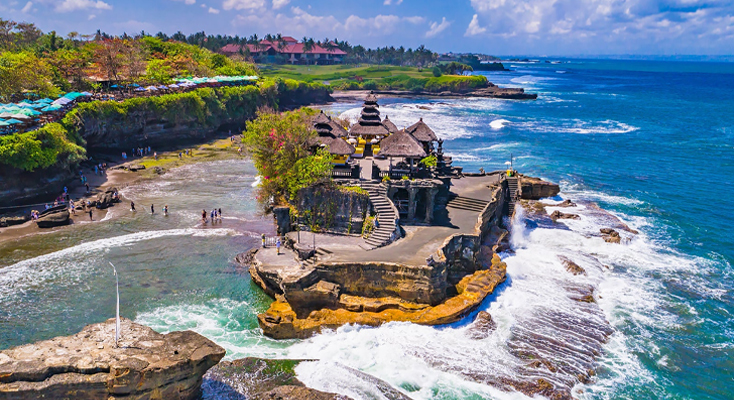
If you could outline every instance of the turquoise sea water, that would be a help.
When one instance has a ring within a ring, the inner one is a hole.
[[[84,324],[101,321],[114,313],[113,280],[107,261],[113,261],[121,275],[122,314],[161,331],[195,329],[226,348],[230,359],[244,356],[301,357],[323,360],[300,369],[299,377],[310,386],[361,398],[379,398],[370,384],[347,378],[340,366],[345,364],[384,379],[417,399],[526,398],[521,393],[500,391],[487,383],[502,378],[530,379],[541,377],[563,386],[569,377],[547,372],[529,372],[512,350],[529,346],[555,363],[582,369],[589,365],[584,338],[576,333],[607,324],[615,330],[596,361],[597,378],[572,390],[579,399],[728,399],[734,397],[734,270],[734,239],[730,233],[734,202],[734,118],[734,64],[635,61],[567,60],[560,64],[508,64],[512,71],[487,74],[499,86],[518,86],[540,94],[537,101],[508,101],[488,99],[381,99],[381,112],[402,127],[422,117],[445,140],[445,149],[464,170],[501,169],[512,155],[517,170],[561,183],[561,198],[579,201],[579,207],[563,211],[581,214],[580,220],[566,222],[563,230],[523,214],[516,220],[513,234],[514,254],[505,254],[509,279],[500,292],[482,304],[498,323],[498,330],[483,341],[466,338],[470,318],[448,327],[435,328],[393,323],[379,328],[346,327],[306,340],[276,342],[260,335],[255,316],[267,308],[268,300],[231,261],[236,254],[256,245],[259,233],[272,231],[272,221],[257,216],[252,187],[256,172],[246,160],[194,165],[170,172],[157,181],[123,191],[139,205],[167,203],[174,213],[166,218],[116,207],[119,218],[0,245],[0,349],[78,331]],[[605,243],[596,235],[612,218],[594,208],[591,201],[641,232],[620,245]],[[202,227],[197,222],[201,209],[222,206],[226,219],[220,227]],[[593,287],[598,303],[588,307],[569,299],[569,293],[581,286]],[[569,257],[588,271],[586,276],[573,276],[565,271],[557,256]],[[345,117],[356,117],[360,104],[343,102],[326,108]],[[566,353],[541,345],[555,340],[573,345],[579,351]]]

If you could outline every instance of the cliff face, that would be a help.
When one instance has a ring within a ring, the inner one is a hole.
[[[120,347],[114,347],[115,321],[111,319],[103,323],[89,325],[75,335],[56,338],[13,348],[0,352],[0,399],[10,399],[19,400],[45,398],[52,399],[142,399],[195,399],[199,397],[203,374],[225,356],[225,350],[193,331],[173,332],[164,335],[126,319],[122,319]]]
[[[310,226],[317,226],[323,230],[341,233],[354,233],[358,234],[362,232],[362,224],[369,209],[369,195],[350,191],[342,191],[329,185],[316,185],[299,190],[296,203],[302,222]]]
[[[19,204],[28,204],[40,202],[50,199],[61,193],[65,184],[75,177],[75,173],[71,168],[67,167],[50,168],[33,172],[29,172],[7,166],[0,165],[0,205],[8,206]]]

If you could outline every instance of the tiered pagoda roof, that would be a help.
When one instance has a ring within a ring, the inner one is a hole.
[[[372,91],[365,99],[360,117],[357,123],[351,127],[349,132],[351,136],[367,135],[374,136],[381,135],[385,136],[388,134],[388,130],[382,123],[379,112],[379,106],[377,103],[377,98]]]
[[[322,145],[328,148],[329,153],[336,155],[350,155],[355,152],[355,148],[343,139],[347,134],[346,130],[328,116],[322,111],[313,118],[312,121],[314,128],[319,135],[312,139],[309,144],[312,146]]]

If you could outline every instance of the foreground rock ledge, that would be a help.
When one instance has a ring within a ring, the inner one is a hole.
[[[449,298],[437,305],[419,304],[392,297],[380,298],[340,295],[340,301],[346,307],[333,309],[325,308],[310,312],[307,317],[301,319],[282,295],[276,295],[276,300],[265,313],[258,315],[259,324],[265,335],[278,339],[310,337],[324,329],[334,329],[349,323],[372,326],[378,326],[391,321],[402,321],[425,325],[440,325],[456,322],[477,308],[486,297],[494,291],[496,287],[506,279],[506,264],[500,260],[499,256],[494,253],[490,268],[480,270],[463,278],[456,286],[457,295]],[[250,273],[255,276],[254,272],[251,268]],[[365,311],[371,309],[377,311]]]
[[[119,348],[114,348],[115,320],[110,319],[102,323],[87,326],[77,334],[16,347],[0,352],[0,399],[195,399],[199,397],[203,374],[225,356],[225,350],[206,338],[192,331],[174,332],[165,335],[156,332],[150,328],[123,318],[121,324],[122,331]]]

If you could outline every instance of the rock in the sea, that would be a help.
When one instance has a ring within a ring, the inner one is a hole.
[[[531,200],[538,200],[542,198],[553,197],[557,195],[560,191],[559,185],[549,182],[544,181],[538,178],[529,177],[525,176],[521,176],[519,181],[520,183],[520,193],[522,199]]]
[[[121,335],[119,347],[115,347],[115,319],[110,319],[102,323],[87,326],[73,336],[61,337],[8,349],[0,352],[0,399],[24,400],[29,399],[193,399],[199,398],[203,374],[223,358],[225,350],[206,338],[192,331],[175,332],[160,334],[147,327],[123,318],[121,322]]]
[[[567,271],[573,274],[574,275],[586,275],[586,271],[581,267],[577,264],[568,258],[563,256],[559,256],[559,258],[565,267]]]
[[[348,396],[316,390],[305,386],[296,376],[295,367],[304,362],[316,362],[311,360],[269,359],[262,359],[249,357],[232,361],[225,361],[208,371],[204,377],[203,390],[203,398],[262,400],[280,399],[285,400],[349,400]],[[330,365],[329,368],[335,368],[350,380],[363,383],[372,388],[369,398],[381,398],[391,400],[410,400],[407,396],[383,381],[357,370],[341,365]]]
[[[563,213],[557,210],[550,215],[550,218],[554,221],[558,220],[559,219],[580,219],[579,215],[566,213]]]
[[[98,194],[96,202],[96,208],[101,209],[105,209],[111,206],[115,203],[120,202],[119,198],[115,198],[114,195],[118,190],[115,188],[109,188],[105,192]]]
[[[608,243],[614,243],[618,244],[621,243],[621,238],[619,234],[616,230],[609,228],[601,228],[600,231],[602,234],[603,239]]]
[[[137,172],[137,171],[146,169],[145,165],[140,164],[136,164],[134,165],[130,165],[128,168],[129,171],[133,172]]]
[[[495,331],[496,327],[496,322],[492,318],[490,314],[485,311],[480,311],[477,315],[476,319],[466,332],[466,336],[472,339],[479,340],[484,339],[488,337]]]
[[[27,217],[2,217],[4,218],[0,218],[0,227],[7,227],[21,224],[25,223],[28,219]]]
[[[562,202],[553,206],[558,207],[575,207],[578,205],[569,199],[567,199]]]
[[[64,209],[58,211],[40,216],[38,220],[36,220],[37,226],[40,228],[49,228],[59,226],[68,225],[70,221],[70,214],[68,210]]]

